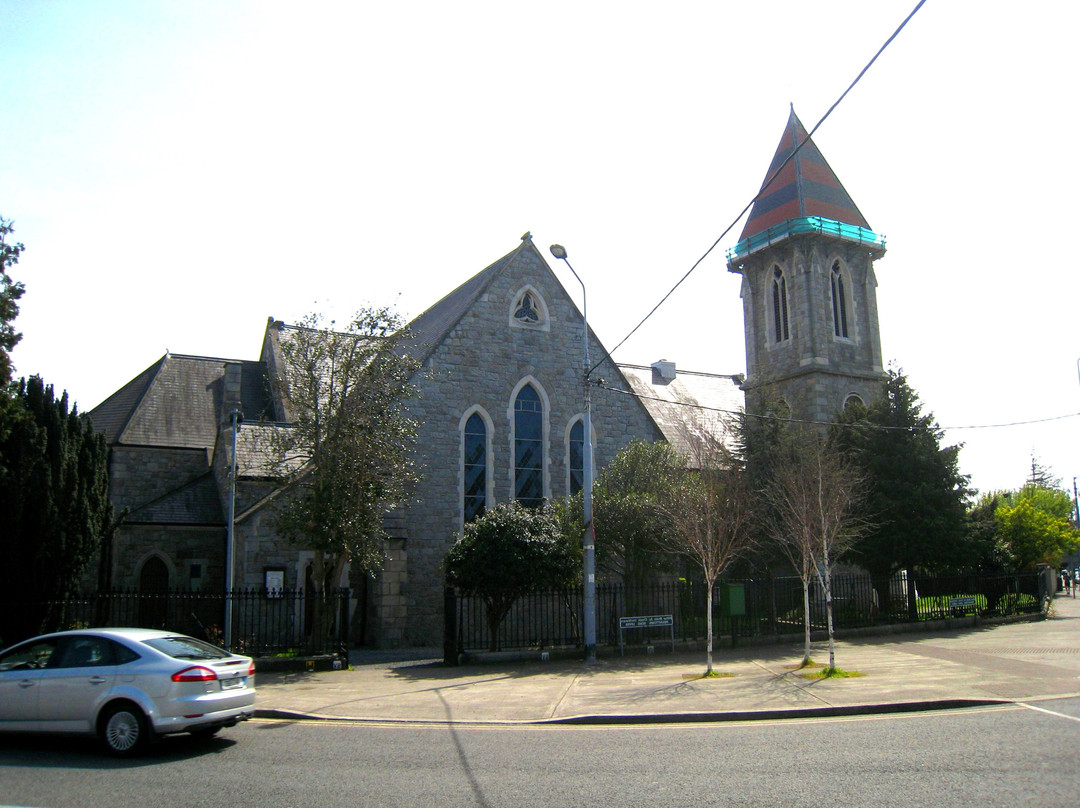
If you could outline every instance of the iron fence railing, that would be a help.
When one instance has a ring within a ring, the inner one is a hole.
[[[346,588],[313,593],[300,588],[273,589],[252,588],[221,592],[170,590],[149,592],[132,589],[88,593],[64,600],[32,604],[0,604],[0,608],[32,608],[42,615],[44,631],[88,627],[128,627],[159,628],[200,637],[223,647],[225,643],[224,621],[227,601],[232,603],[232,639],[230,650],[254,656],[338,653],[346,646],[351,592]]]
[[[901,574],[875,580],[868,575],[833,575],[832,588],[834,628],[843,629],[953,617],[1003,615],[1041,611],[1047,594],[1044,576],[1037,573],[937,576]],[[445,649],[448,660],[468,651],[541,649],[582,646],[582,620],[583,592],[579,589],[529,593],[517,600],[492,637],[482,597],[446,589],[445,612]],[[619,645],[619,617],[671,614],[673,627],[635,630],[634,643],[661,642],[673,636],[682,640],[703,640],[706,633],[705,584],[682,579],[643,587],[604,582],[596,584],[597,640],[599,644]],[[786,634],[804,631],[803,583],[796,577],[718,581],[713,596],[714,637],[731,637]],[[816,579],[810,587],[810,625],[813,632],[827,629],[824,592]]]

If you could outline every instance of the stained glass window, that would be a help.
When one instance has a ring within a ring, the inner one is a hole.
[[[466,422],[464,433],[464,522],[470,522],[484,513],[486,503],[487,481],[487,429],[484,421],[479,414],[474,413]]]
[[[514,461],[515,499],[525,507],[540,507],[544,502],[543,479],[543,406],[538,394],[533,387],[527,385],[522,388],[515,401],[515,432]]]

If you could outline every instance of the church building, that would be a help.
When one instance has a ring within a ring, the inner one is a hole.
[[[442,644],[443,558],[466,522],[482,509],[514,500],[533,505],[571,495],[583,486],[583,440],[591,439],[595,474],[633,439],[670,441],[679,449],[696,429],[722,430],[722,414],[756,406],[756,398],[773,389],[797,417],[827,421],[853,397],[869,402],[882,382],[873,263],[885,250],[812,142],[790,155],[806,134],[793,110],[776,156],[740,241],[728,254],[730,271],[741,274],[747,357],[747,376],[685,371],[666,359],[647,366],[615,364],[592,332],[584,334],[584,318],[527,232],[514,249],[453,290],[409,323],[409,353],[422,365],[413,381],[418,390],[408,409],[420,427],[415,451],[420,480],[410,504],[386,519],[385,565],[373,581],[360,574],[342,582],[355,590],[352,642],[392,647]],[[269,431],[288,428],[281,382],[281,346],[295,326],[269,318],[258,360],[166,354],[89,413],[110,444],[111,497],[128,514],[107,555],[113,587],[223,589],[233,447],[237,470],[232,524],[237,587],[303,587],[309,579],[313,553],[284,541],[275,531],[274,504],[279,492],[258,449]],[[586,339],[602,385],[592,388],[591,436],[584,435],[582,346]]]

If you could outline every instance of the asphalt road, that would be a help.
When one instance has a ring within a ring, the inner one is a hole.
[[[646,726],[562,727],[387,726],[317,722],[252,721],[202,743],[186,736],[163,739],[145,758],[120,762],[103,756],[90,740],[0,736],[0,804],[9,806],[193,808],[224,805],[277,806],[627,806],[860,806],[1075,806],[1080,804],[1080,698],[949,712],[842,719]]]

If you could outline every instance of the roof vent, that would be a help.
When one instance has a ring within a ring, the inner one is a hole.
[[[654,373],[654,378],[656,377],[665,382],[673,381],[676,377],[676,366],[674,362],[669,362],[663,359],[652,364],[651,367]]]

